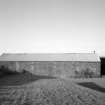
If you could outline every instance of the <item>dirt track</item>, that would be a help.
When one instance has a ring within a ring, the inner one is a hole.
[[[105,93],[100,92],[89,89],[74,83],[69,80],[59,79],[41,79],[43,80],[38,80],[38,81],[23,85],[19,86],[4,86],[0,88],[0,105],[105,105]]]

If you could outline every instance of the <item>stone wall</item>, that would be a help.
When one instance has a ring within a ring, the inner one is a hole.
[[[69,77],[73,77],[84,76],[85,72],[85,71],[90,73],[90,76],[92,73],[92,76],[96,76],[100,75],[100,63],[96,62],[73,62],[69,61],[71,62],[67,61],[64,62],[60,61],[42,61],[38,62],[18,62],[19,68],[18,66],[19,71],[20,71],[24,70],[22,69],[27,70],[33,73],[34,74],[43,75],[58,76],[65,77],[65,76]]]
[[[80,62],[74,61],[76,62],[70,61],[37,61],[33,62],[27,61],[21,61],[19,62],[0,62],[0,65],[4,65],[3,64],[7,66],[9,69],[14,70],[21,72],[24,70],[26,70],[34,74],[41,75],[57,76],[62,77],[83,77],[83,76],[88,74],[85,73],[89,72],[90,74],[88,75],[92,75],[92,77],[101,75],[100,74],[100,62]]]
[[[5,66],[5,68],[7,68],[13,71],[16,70],[16,62],[12,61],[0,61],[0,68],[1,66]]]

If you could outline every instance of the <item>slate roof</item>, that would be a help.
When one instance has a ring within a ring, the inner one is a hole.
[[[98,55],[93,53],[5,53],[0,56],[0,61],[82,61],[95,62],[100,61],[100,59]]]

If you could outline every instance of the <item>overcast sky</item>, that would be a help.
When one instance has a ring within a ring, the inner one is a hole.
[[[105,57],[105,0],[0,0],[0,54],[4,52],[7,53],[7,52],[11,53],[25,53],[29,52],[32,53],[45,52],[54,53],[59,52],[66,53],[76,53],[85,52],[90,53],[94,51],[95,50],[100,56],[104,55]]]

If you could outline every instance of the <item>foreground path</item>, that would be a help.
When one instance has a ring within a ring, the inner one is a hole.
[[[105,105],[105,94],[100,92],[89,89],[76,84],[73,82],[69,80],[59,79],[42,79],[44,80],[39,80],[35,82],[30,83],[25,85],[17,86],[4,86],[0,87],[0,105]]]

